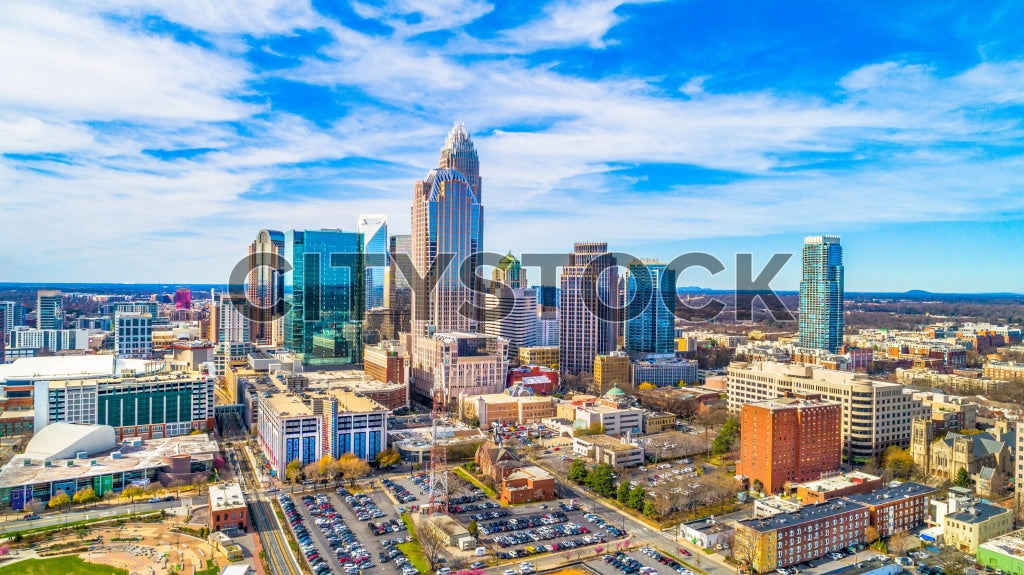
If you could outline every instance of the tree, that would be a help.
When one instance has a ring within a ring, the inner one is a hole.
[[[445,546],[445,544],[441,537],[439,530],[430,528],[427,524],[431,518],[424,518],[415,526],[415,535],[416,539],[419,544],[425,558],[428,562],[432,572],[437,566],[437,561]]]
[[[647,517],[655,517],[656,513],[655,505],[650,500],[644,500],[643,505],[642,513]]]
[[[645,489],[642,485],[638,485],[636,488],[632,489],[628,495],[628,506],[633,509],[640,511],[644,510],[644,505],[646,498],[646,494]]]
[[[731,547],[734,559],[742,565],[746,565],[751,572],[759,572],[760,567],[758,559],[760,555],[758,545],[760,538],[755,535],[752,529],[735,529],[733,537],[734,541]]]
[[[298,459],[294,459],[287,464],[285,472],[286,479],[292,484],[292,492],[302,473],[302,462]]]
[[[878,529],[871,525],[865,526],[864,535],[864,539],[868,546],[869,546],[879,540],[880,536]]]
[[[338,460],[338,466],[342,473],[345,479],[349,480],[350,485],[354,485],[356,480],[365,476],[370,472],[369,464],[351,452],[342,455]]]
[[[912,475],[914,471],[914,463],[912,455],[906,450],[894,445],[886,449],[882,456],[882,466],[887,470],[891,472],[894,478],[903,479],[909,479]]]
[[[57,491],[59,492],[55,495],[48,501],[47,506],[50,508],[54,508],[58,509],[69,506],[71,503],[71,499],[66,492],[62,491]]]
[[[597,465],[587,474],[586,485],[592,489],[597,493],[605,497],[613,497],[616,493],[613,477],[611,477],[612,473],[611,468],[608,464],[603,463]]]
[[[616,498],[619,503],[625,506],[628,505],[629,498],[632,490],[630,484],[626,481],[620,482],[617,490],[617,494]]]
[[[893,553],[899,555],[906,555],[906,553],[916,548],[920,545],[920,539],[907,531],[903,531],[890,536],[888,543],[888,549]]]
[[[129,498],[130,502],[133,503],[135,498],[144,495],[144,490],[140,487],[136,485],[129,485],[123,489],[121,493],[121,497],[125,498]]]
[[[90,528],[85,525],[81,525],[75,528],[75,533],[79,540],[83,540],[90,533]]]
[[[479,529],[476,520],[471,520],[467,525],[467,529],[472,536],[477,537]]]
[[[570,466],[567,475],[568,479],[578,484],[582,485],[586,483],[588,472],[587,465],[583,459],[575,459]]]
[[[401,456],[398,451],[390,448],[379,452],[376,459],[381,468],[388,468],[397,465],[401,460]]]
[[[584,436],[599,435],[604,434],[606,430],[604,425],[598,422],[595,422],[590,424],[587,428],[575,430],[575,436]]]
[[[961,466],[957,471],[954,479],[952,483],[955,486],[967,488],[971,486],[971,480],[969,475],[966,469]]]
[[[80,505],[86,505],[98,501],[99,498],[92,487],[86,487],[76,492],[73,496],[73,502]]]
[[[753,482],[752,486],[753,490],[757,493],[762,493],[764,490],[764,486],[760,479],[755,479]]]
[[[726,419],[719,433],[713,442],[712,446],[712,450],[715,455],[723,455],[729,452],[732,448],[735,442],[739,439],[740,430],[739,421],[735,418],[731,417]]]
[[[638,391],[644,391],[656,389],[657,387],[656,385],[645,381],[640,384],[637,388]]]

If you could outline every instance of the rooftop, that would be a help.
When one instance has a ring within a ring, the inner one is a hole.
[[[777,411],[810,407],[837,406],[841,406],[839,402],[816,399],[806,399],[791,397],[781,397],[764,401],[745,404],[750,406],[773,411]]]
[[[855,494],[846,496],[846,499],[869,505],[876,505],[891,502],[935,492],[935,489],[926,485],[913,482],[905,482],[898,485],[894,485],[865,494]]]
[[[0,364],[0,382],[15,380],[44,380],[56,378],[86,378],[90,377],[113,376],[126,371],[133,371],[137,373],[150,373],[164,369],[164,362],[158,361],[120,358],[114,355],[67,355],[59,356],[20,358],[9,364]]]
[[[792,513],[782,513],[766,518],[745,520],[737,523],[760,532],[766,532],[774,530],[790,525],[798,525],[815,522],[822,519],[861,509],[866,510],[865,505],[840,499],[818,504],[804,506],[799,511]]]
[[[211,511],[219,511],[237,508],[245,506],[245,502],[240,484],[237,482],[229,482],[209,486],[209,499],[211,507]]]
[[[996,505],[983,502],[976,502],[965,509],[946,515],[945,519],[966,523],[973,524],[985,522],[992,518],[1007,513],[1011,513],[1009,509]]]
[[[855,485],[880,480],[880,477],[857,471],[854,471],[843,474],[825,478],[801,484],[800,486],[810,491],[824,493],[849,487]]]
[[[629,444],[625,444],[620,440],[607,435],[593,435],[575,438],[581,442],[587,443],[617,452],[638,449],[638,447]]]
[[[979,548],[982,548],[999,553],[1020,557],[1024,557],[1024,530],[1017,530],[993,539],[979,545]]]

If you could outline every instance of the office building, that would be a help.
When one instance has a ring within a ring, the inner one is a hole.
[[[247,290],[248,304],[252,310],[247,316],[251,324],[249,335],[253,343],[260,345],[281,345],[284,341],[285,302],[284,285],[285,263],[285,236],[281,231],[265,229],[260,231],[249,248],[249,273]]]
[[[973,501],[965,508],[944,515],[942,522],[942,530],[943,542],[947,547],[952,547],[967,553],[975,553],[980,545],[994,538],[1007,534],[1013,530],[1014,523],[1012,510],[1005,507],[982,501]]]
[[[841,499],[824,503],[805,506],[794,512],[736,522],[732,556],[755,572],[764,573],[822,557],[829,553],[845,549],[862,543],[871,516],[866,506]]]
[[[456,124],[446,140],[439,168],[430,170],[424,180],[416,183],[412,208],[412,261],[421,279],[413,279],[413,294],[412,333],[417,336],[428,335],[428,329],[438,332],[473,332],[477,330],[478,310],[481,304],[477,286],[464,284],[459,273],[463,265],[474,271],[483,245],[484,212],[479,197],[480,176],[468,175],[451,166],[460,166],[478,172],[478,164],[472,143],[461,124]],[[428,273],[432,266],[444,266],[435,273]]]
[[[147,358],[153,355],[153,318],[149,313],[129,312],[116,312],[114,318],[115,353],[123,357],[138,358]]]
[[[614,258],[608,251],[607,243],[591,242],[587,243],[576,243],[568,264],[562,268],[559,313],[559,331],[560,369],[563,374],[575,375],[583,373],[592,374],[594,358],[600,354],[606,354],[616,348],[616,311],[615,288],[618,284]]]
[[[459,393],[460,416],[466,421],[479,421],[477,428],[490,429],[493,423],[506,424],[512,423],[520,425],[537,424],[546,419],[555,417],[557,399],[546,396],[536,396],[528,392],[514,391],[518,388],[511,388],[504,393],[473,395]]]
[[[27,349],[38,350],[45,349],[54,354],[62,351],[73,350],[87,350],[89,346],[88,330],[82,329],[38,329],[21,326],[12,329],[6,332],[8,340],[10,344],[8,352]]]
[[[849,463],[862,461],[870,457],[879,457],[888,446],[896,445],[905,448],[909,445],[913,418],[928,414],[920,399],[915,399],[912,391],[899,384],[869,380],[867,375],[829,370],[813,366],[760,362],[734,362],[728,367],[727,390],[729,411],[737,415],[744,404],[768,400],[789,395],[817,394],[824,400],[840,402],[842,406],[843,457]]]
[[[285,257],[293,269],[285,274],[285,298],[292,308],[285,320],[285,346],[297,354],[304,365],[318,368],[341,367],[359,364],[362,359],[361,330],[364,313],[363,240],[361,234],[337,230],[290,230],[285,235]]]
[[[549,346],[557,349],[559,338],[559,315],[557,309],[540,307],[539,308],[537,346]],[[540,293],[538,288],[538,295]]]
[[[175,308],[181,310],[187,310],[191,309],[191,292],[189,288],[177,288],[175,292],[174,299]]]
[[[248,510],[241,486],[237,481],[226,482],[209,486],[209,500],[210,504],[208,528],[211,534],[225,529],[236,529],[240,531],[248,531]]]
[[[25,316],[25,308],[13,301],[0,301],[0,315],[4,315],[5,326],[4,331],[0,333],[4,333],[8,330],[25,325],[24,314]]]
[[[592,392],[599,395],[607,393],[614,385],[619,388],[632,389],[632,373],[630,361],[627,353],[622,351],[615,351],[610,353],[597,355],[594,360],[593,383]]]
[[[614,386],[602,400],[586,405],[577,407],[574,425],[575,429],[588,429],[593,425],[600,424],[603,428],[605,434],[614,436],[629,433],[636,435],[642,433],[644,410],[634,407],[628,407],[614,400],[623,397],[623,392]],[[610,400],[606,398],[614,398]]]
[[[521,269],[520,262],[511,254],[507,254],[499,263],[492,273],[492,289],[484,295],[484,311],[482,315],[483,332],[509,340],[508,351],[510,359],[518,360],[519,348],[536,346],[539,327],[539,322],[536,290],[527,287],[525,270]]]
[[[639,386],[643,383],[650,383],[658,387],[671,387],[683,385],[695,385],[698,380],[698,361],[688,359],[677,359],[673,357],[634,361],[631,366],[633,386]]]
[[[119,440],[128,437],[158,438],[183,435],[212,428],[214,423],[214,378],[209,374],[193,372],[168,372],[136,376],[126,369],[121,375],[73,379],[53,378],[35,381],[34,399],[35,427],[36,432],[55,422],[108,425],[112,427]]]
[[[59,290],[37,290],[37,296],[36,319],[36,328],[41,329],[58,330],[63,328],[64,317],[62,299],[62,292]]]
[[[412,301],[411,280],[404,275],[399,268],[398,261],[404,258],[412,263],[412,235],[394,235],[389,238],[388,256],[389,264],[385,277],[386,282],[384,308],[406,313],[405,324],[399,331],[407,334],[410,330],[409,323],[411,315]]]
[[[385,272],[389,265],[388,260],[389,239],[388,232],[388,217],[383,214],[359,215],[357,226],[357,231],[364,237],[364,255],[365,309],[384,307]]]
[[[667,265],[653,260],[635,260],[628,265],[629,275],[626,285],[626,302],[625,349],[633,359],[640,359],[651,354],[673,354],[675,346],[674,322],[675,318],[674,310],[666,305],[665,298],[674,306],[675,300],[675,272],[667,269]]]
[[[574,437],[572,447],[574,455],[588,458],[596,464],[607,464],[613,468],[635,467],[644,464],[645,452],[643,447],[629,443],[624,439],[613,438],[608,435],[590,435],[592,436]]]
[[[844,277],[842,257],[842,250],[839,236],[807,236],[805,240],[802,259],[802,277],[800,285],[799,306],[799,339],[800,347],[820,349],[834,353],[838,352],[843,343],[844,327]]]
[[[559,359],[558,346],[528,346],[519,348],[519,361],[520,365],[532,365],[557,366]]]
[[[752,485],[759,484],[761,491],[773,494],[782,491],[786,482],[801,482],[815,480],[838,471],[841,464],[841,406],[838,402],[823,401],[813,398],[781,398],[762,402],[743,405],[741,415],[740,463],[737,467],[737,474],[746,476]]]
[[[406,352],[399,341],[386,341],[373,346],[364,346],[364,353],[363,370],[366,375],[381,382],[406,384],[407,380],[406,373]]]
[[[235,343],[249,342],[253,340],[251,330],[254,324],[247,315],[249,307],[246,297],[242,294],[220,293],[216,302],[217,310],[216,317],[218,324],[217,334],[219,342],[230,342]]]
[[[537,466],[526,466],[514,471],[502,480],[500,495],[501,501],[507,505],[553,500],[556,496],[555,488],[556,484],[554,476]]]
[[[480,394],[499,393],[504,389],[508,367],[507,350],[508,341],[502,338],[484,334],[464,333],[437,333],[431,336],[411,337],[413,347],[411,372],[413,393],[424,400],[432,399],[435,382],[444,384],[447,391],[447,402],[453,406],[460,393],[472,395]]]

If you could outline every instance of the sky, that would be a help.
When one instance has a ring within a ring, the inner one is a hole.
[[[400,0],[307,2],[299,0],[75,1],[7,0],[0,15],[0,281],[222,283],[261,229],[355,228],[359,213],[387,213],[392,233],[407,233],[414,182],[434,166],[452,122],[464,121],[480,154],[487,251],[564,254],[575,241],[605,241],[614,250],[667,261],[687,252],[708,252],[722,260],[727,270],[714,276],[691,269],[678,283],[726,290],[734,285],[735,253],[752,253],[755,273],[777,252],[796,254],[770,284],[780,290],[797,289],[803,236],[826,233],[843,236],[847,291],[1024,292],[1024,126],[1024,4],[1017,2],[841,2]]]

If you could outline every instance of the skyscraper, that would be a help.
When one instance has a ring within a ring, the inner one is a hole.
[[[674,313],[663,302],[662,290],[675,290],[675,272],[667,269],[667,265],[653,260],[635,260],[628,265],[629,277],[626,283],[627,319],[625,330],[625,347],[630,356],[635,359],[654,354],[674,354],[675,347],[674,330]]]
[[[291,307],[285,322],[285,345],[300,355],[305,365],[334,367],[362,363],[361,328],[364,314],[363,239],[359,233],[336,230],[303,231],[292,230],[285,233],[285,257],[293,268],[284,275],[285,298]]]
[[[385,272],[388,265],[388,254],[389,244],[387,215],[381,214],[371,214],[369,215],[360,215],[358,219],[357,231],[363,235],[364,241],[365,267],[364,275],[366,300],[365,306],[367,310],[384,306]]]
[[[37,290],[36,327],[39,329],[63,329],[62,291],[58,290]]]
[[[412,331],[416,336],[426,334],[430,325],[435,332],[473,332],[476,328],[476,316],[473,307],[479,307],[478,292],[462,281],[459,270],[464,261],[474,271],[483,245],[483,208],[478,199],[479,176],[471,176],[472,180],[456,169],[446,167],[431,170],[424,180],[416,183],[412,208],[412,260],[418,274],[424,278],[413,281]],[[442,164],[463,166],[468,169],[479,170],[475,151],[462,125],[456,124],[449,136],[442,154]],[[436,264],[438,273],[430,274],[431,266]]]
[[[442,169],[453,169],[463,174],[473,190],[478,202],[482,202],[482,180],[480,176],[478,156],[473,143],[462,122],[456,122],[446,138],[445,144],[441,151],[438,167]]]
[[[559,322],[559,352],[561,373],[568,374],[593,373],[593,365],[596,354],[605,354],[615,349],[616,331],[614,305],[614,288],[617,284],[617,273],[614,259],[603,242],[576,243],[568,265],[562,268],[560,289]]]
[[[264,345],[280,345],[284,338],[284,262],[285,238],[282,232],[275,230],[261,230],[249,248],[249,275],[247,279],[247,292],[248,302],[252,307],[250,315],[251,322],[250,335],[254,343]]]
[[[186,310],[191,309],[191,292],[189,288],[181,287],[183,288],[177,288],[175,293],[174,300],[175,308],[181,310]]]
[[[510,253],[493,269],[491,290],[484,295],[484,311],[482,315],[483,332],[509,340],[508,349],[509,358],[517,359],[520,347],[536,346],[539,333],[539,321],[536,290],[527,286],[525,270],[522,270],[519,260]]]
[[[844,278],[842,258],[842,250],[839,236],[807,236],[805,240],[802,257],[802,279],[800,284],[799,307],[799,341],[801,347],[826,350],[833,353],[838,352],[843,343],[844,327]]]

